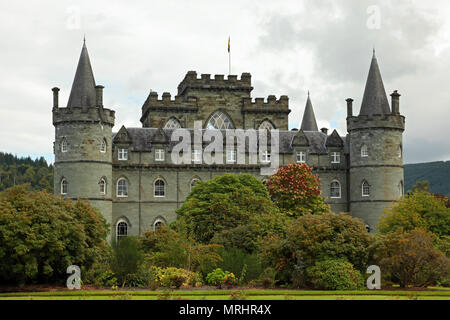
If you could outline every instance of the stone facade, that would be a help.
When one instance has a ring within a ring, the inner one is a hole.
[[[116,119],[113,111],[103,107],[103,87],[95,85],[86,46],[84,44],[67,108],[58,107],[58,88],[54,88],[53,123],[55,127],[55,193],[72,199],[85,198],[100,210],[111,225],[111,238],[117,237],[119,223],[126,228],[126,235],[139,235],[160,223],[165,224],[177,219],[175,211],[183,203],[195,182],[208,180],[226,173],[250,173],[262,181],[268,177],[261,175],[261,167],[266,166],[259,158],[257,163],[251,163],[247,152],[245,165],[227,161],[227,153],[221,154],[223,161],[212,165],[201,163],[177,164],[172,161],[171,154],[175,144],[170,138],[175,128],[187,128],[193,135],[194,121],[200,121],[202,129],[218,129],[225,133],[229,129],[279,129],[279,165],[305,161],[320,177],[322,194],[334,212],[349,212],[362,219],[373,230],[384,208],[403,195],[402,136],[405,118],[399,114],[399,95],[395,92],[392,96],[392,113],[370,114],[363,103],[359,117],[352,114],[352,100],[348,99],[347,136],[340,136],[336,130],[329,134],[326,129],[318,130],[310,98],[308,98],[301,128],[288,131],[289,100],[287,96],[251,99],[251,75],[245,72],[239,77],[202,74],[199,78],[195,71],[189,71],[178,87],[178,93],[173,100],[167,92],[159,100],[156,92],[151,92],[142,107],[141,128],[122,128],[116,133],[111,133]],[[374,56],[365,93],[366,101],[384,101],[380,87],[381,77]],[[362,148],[367,148],[367,154],[362,155]]]

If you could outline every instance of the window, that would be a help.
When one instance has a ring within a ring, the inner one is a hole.
[[[117,242],[119,242],[121,238],[126,237],[128,234],[128,224],[124,221],[119,221],[117,225],[116,236],[117,234]]]
[[[271,162],[270,157],[271,157],[270,152],[266,150],[262,152],[262,156],[261,159],[262,163],[269,163]]]
[[[330,197],[333,198],[341,198],[341,186],[339,182],[337,181],[333,181],[330,186]]]
[[[369,197],[370,195],[370,186],[368,182],[366,181],[364,181],[362,185],[362,196],[365,197]]]
[[[166,129],[174,129],[181,128],[181,125],[179,121],[175,118],[170,118],[166,123],[164,127]]]
[[[361,157],[368,157],[369,155],[369,151],[367,146],[365,145],[364,144],[361,148]]]
[[[192,150],[192,161],[195,162],[201,162],[202,158],[202,155],[201,150]]]
[[[227,150],[227,162],[231,163],[235,163],[236,161],[236,150]]]
[[[404,196],[404,186],[403,181],[400,181],[398,188],[399,186],[399,196],[402,197]]]
[[[163,149],[156,149],[155,152],[155,161],[164,161],[165,157],[165,150]]]
[[[120,148],[118,150],[118,160],[127,160],[128,158],[128,149]]]
[[[296,158],[296,162],[299,163],[306,163],[306,152],[300,151],[302,152],[297,152]]]
[[[260,124],[259,129],[262,130],[266,129],[270,131],[270,130],[274,130],[275,129],[271,122],[267,120],[265,120]]]
[[[103,139],[101,145],[100,150],[102,153],[106,153],[107,149],[107,144],[105,139]]]
[[[230,119],[226,114],[221,111],[216,111],[211,117],[206,127],[208,129],[219,129],[217,130],[226,129],[233,129],[234,127]]]
[[[117,185],[117,197],[128,197],[128,192],[127,181],[123,178],[122,178],[118,180]]]
[[[190,190],[191,192],[196,183],[200,181],[201,180],[197,178],[193,178],[191,181],[190,186]]]
[[[157,220],[154,224],[154,231],[158,231],[164,224],[161,220]]]
[[[101,195],[105,195],[106,193],[106,187],[107,187],[105,179],[102,178],[99,183],[100,193]]]
[[[66,195],[68,192],[68,183],[66,179],[64,177],[61,181],[61,193],[62,195]]]
[[[154,196],[157,197],[165,197],[165,182],[161,179],[159,179],[155,181],[154,186]]]
[[[402,158],[402,146],[400,145],[399,144],[397,152],[398,156],[398,158]]]
[[[68,148],[67,142],[66,138],[63,138],[61,142],[60,147],[61,152],[67,152]]]
[[[340,162],[340,152],[333,152],[331,155],[331,163],[335,164],[339,164]]]

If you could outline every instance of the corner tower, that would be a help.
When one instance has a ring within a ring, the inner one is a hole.
[[[53,123],[55,130],[54,152],[55,156],[54,173],[54,193],[73,200],[80,198],[89,200],[92,205],[100,210],[108,223],[111,223],[112,207],[112,127],[114,126],[115,112],[103,107],[103,86],[96,85],[86,45],[84,41],[69,99],[66,108],[60,108],[58,98],[59,88],[53,88]]]
[[[377,60],[374,50],[359,116],[352,116],[353,99],[347,99],[347,108],[348,112],[347,123],[347,129],[349,133],[349,146],[350,158],[349,162],[350,198],[350,210],[353,216],[363,219],[370,228],[370,230],[374,230],[385,208],[389,207],[391,203],[402,197],[404,192],[404,180],[402,136],[405,128],[405,117],[399,114],[399,95],[396,90],[392,95],[392,110],[389,105]]]

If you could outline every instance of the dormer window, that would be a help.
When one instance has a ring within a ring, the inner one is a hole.
[[[202,158],[202,155],[201,150],[192,150],[192,160],[193,162],[197,162],[197,163],[201,162]]]
[[[334,164],[339,164],[341,161],[340,156],[340,152],[332,152],[331,155],[331,163]]]
[[[65,153],[66,152],[68,151],[67,139],[65,138],[63,138],[61,142],[60,147],[61,152]]]
[[[227,162],[230,163],[235,163],[236,161],[236,150],[227,150]]]
[[[123,148],[119,148],[118,151],[118,160],[122,161],[127,160],[128,160],[128,149]]]
[[[156,149],[155,152],[155,161],[164,161],[165,159],[165,153],[164,149]]]
[[[306,152],[302,151],[298,152],[297,151],[296,158],[296,162],[299,163],[306,163]]]
[[[365,145],[364,144],[361,148],[361,157],[368,157],[369,155],[369,151],[367,146]]]
[[[263,151],[261,155],[261,162],[264,163],[270,163],[271,161],[271,156],[270,152],[266,150],[267,151]]]

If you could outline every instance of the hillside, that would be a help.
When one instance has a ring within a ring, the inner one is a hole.
[[[409,164],[404,166],[405,170],[405,191],[411,190],[412,186],[418,181],[429,181],[430,185],[430,192],[435,193],[440,193],[445,195],[450,196],[450,161],[445,162],[437,162],[414,164]]]

